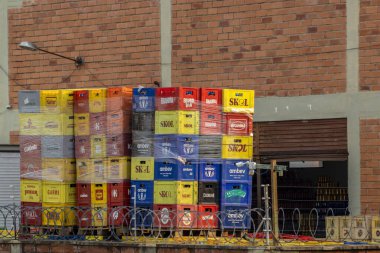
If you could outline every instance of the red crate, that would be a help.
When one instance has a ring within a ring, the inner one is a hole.
[[[20,163],[20,178],[25,179],[41,179],[42,177],[42,173],[41,164],[42,166],[41,159],[39,158],[32,158],[21,156]]]
[[[109,206],[129,206],[130,202],[130,185],[131,185],[129,180],[120,180],[122,181],[117,181],[108,183],[107,192],[108,190],[108,196],[107,200]]]
[[[82,206],[78,204],[78,215],[79,227],[83,228],[87,228],[92,226],[92,211],[91,206]]]
[[[89,111],[89,91],[87,90],[77,90],[75,91],[74,92],[74,113],[88,113]]]
[[[156,93],[155,105],[155,109],[161,111],[187,110],[198,110],[199,106],[199,88],[181,87],[166,87],[164,88],[157,88]]]
[[[132,109],[132,88],[122,87],[110,87],[112,88],[107,88],[107,92],[106,105],[107,105],[106,110],[109,111],[124,110],[131,111]]]
[[[201,113],[200,130],[200,134],[203,135],[221,135],[222,133],[222,114],[219,112],[212,112],[202,111]]]
[[[219,206],[217,205],[210,205],[204,204],[206,205],[199,205],[198,208],[198,228],[203,229],[219,228],[218,227],[219,223],[219,219],[218,218],[217,213],[219,210]]]
[[[20,156],[25,158],[27,157],[36,159],[41,158],[41,136],[31,136],[27,135],[29,136],[20,136],[19,140],[20,150]]]
[[[42,224],[42,203],[21,202],[21,224],[25,226],[41,226]]]
[[[251,114],[233,113],[226,113],[223,115],[224,127],[224,134],[228,135],[237,136],[252,136],[253,134],[253,118]]]
[[[105,134],[106,132],[106,114],[105,112],[102,112],[98,113],[90,113],[90,134],[93,135]]]
[[[130,218],[131,214],[128,209],[127,207],[119,205],[108,205],[107,211],[108,219],[108,224],[111,226],[115,226],[128,225],[130,221]]]
[[[116,134],[131,133],[131,128],[132,124],[131,119],[131,111],[126,111],[118,110],[120,111],[115,111],[107,112],[107,133],[110,134]]]
[[[79,206],[90,206],[91,204],[91,183],[77,183],[76,192],[77,190],[77,202]]]
[[[75,139],[75,157],[78,159],[90,158],[91,154],[91,147],[90,136],[76,136]]]
[[[202,88],[200,89],[201,97],[201,111],[204,112],[208,112],[212,111],[217,112],[221,112],[222,106],[222,89],[212,88]]]
[[[106,138],[107,144],[107,156],[110,157],[117,156],[115,157],[126,156],[131,156],[132,142],[132,135],[130,134],[110,134],[112,133],[108,134]]]
[[[157,204],[153,206],[155,214],[154,223],[154,227],[163,227],[163,228],[167,227],[190,228],[197,228],[197,205],[157,205]]]

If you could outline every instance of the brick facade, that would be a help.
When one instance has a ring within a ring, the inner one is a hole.
[[[17,91],[24,89],[47,89],[106,86],[111,85],[127,85],[150,84],[155,80],[160,81],[160,53],[159,0],[137,0],[121,1],[117,0],[93,1],[38,0],[36,1],[25,1],[23,8],[9,9],[9,54],[10,96],[12,105],[17,105]],[[21,41],[31,41],[43,49],[70,57],[83,56],[86,63],[82,68],[76,69],[73,62],[48,54],[23,50],[17,47]]]
[[[346,83],[345,72],[346,21],[345,0],[309,1],[285,1],[281,0],[267,1],[227,1],[173,0],[173,83],[197,86],[223,86],[255,89],[258,96],[293,96],[323,94],[344,92]]]

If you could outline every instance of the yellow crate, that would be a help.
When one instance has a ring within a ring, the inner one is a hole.
[[[70,136],[74,135],[74,117],[73,115],[65,114],[42,114],[41,116],[42,126],[42,130],[41,130],[43,135],[70,135]]]
[[[91,135],[90,139],[91,145],[91,158],[102,158],[106,157],[106,135]]]
[[[225,159],[251,159],[253,155],[253,138],[250,136],[223,136],[222,141],[222,158]]]
[[[199,134],[199,111],[155,111],[155,133],[158,134]]]
[[[41,90],[40,93],[40,100],[41,112],[46,113],[62,113],[73,114],[74,92],[74,90],[68,89],[66,90]]]
[[[352,238],[352,234],[353,222],[352,217],[348,216],[341,216],[339,219],[339,234],[340,240],[351,240]]]
[[[43,114],[35,113],[26,113],[22,114],[19,114],[20,134],[21,135],[41,135],[42,133],[42,124],[41,115]]]
[[[91,184],[91,203],[94,204],[107,204],[107,183],[95,183]]]
[[[194,181],[154,181],[154,204],[166,204],[187,205],[196,205],[198,201],[198,182]]]
[[[74,132],[76,136],[90,135],[90,120],[89,113],[75,113],[74,116]]]
[[[378,216],[373,216],[372,219],[371,234],[373,242],[374,241],[380,241],[380,217]]]
[[[90,159],[90,168],[89,172],[90,174],[91,182],[98,182],[100,183],[105,182],[106,178],[106,164],[107,164],[105,159]]]
[[[106,108],[106,90],[105,88],[102,88],[98,89],[93,89],[89,90],[89,109],[90,113],[95,113],[104,112]]]
[[[47,226],[71,226],[78,225],[77,210],[75,207],[77,205],[74,203],[59,204],[47,203],[42,203],[43,210],[42,215],[42,225]]]
[[[91,183],[91,175],[92,177],[91,168],[91,159],[76,159],[76,169],[77,181],[84,183]]]
[[[352,239],[355,240],[369,240],[371,239],[372,231],[372,227],[371,229],[372,223],[372,217],[370,216],[356,216],[352,218]]]
[[[339,241],[340,237],[339,232],[339,222],[340,216],[327,216],[325,217],[326,231],[326,239],[330,241]]]
[[[66,182],[75,181],[76,179],[76,160],[74,159],[69,159],[54,158],[50,159],[42,159],[42,176],[43,180],[50,181],[55,181]]]
[[[67,183],[63,183],[51,181],[44,181],[42,185],[43,187],[43,202],[48,203],[57,203],[55,204],[61,203],[59,204],[71,203],[76,202],[76,185],[75,181],[73,182]]]
[[[131,158],[129,157],[110,157],[107,159],[106,170],[106,179],[109,180],[119,180],[130,179],[131,177]]]
[[[254,112],[254,98],[255,94],[254,90],[247,90],[227,89],[223,89],[223,112],[229,112],[246,113],[253,114]]]
[[[131,180],[154,180],[154,157],[132,157],[131,160]]]
[[[101,205],[92,205],[92,226],[99,227],[107,226],[108,224],[107,204],[103,204]]]
[[[33,180],[21,179],[20,185],[21,193],[21,201],[23,202],[27,202],[38,203],[42,202],[42,181],[38,180]]]

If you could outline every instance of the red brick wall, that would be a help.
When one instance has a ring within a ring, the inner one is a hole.
[[[68,88],[92,86],[139,84],[150,84],[155,80],[160,81],[160,49],[159,0],[133,0],[123,1],[117,0],[97,1],[80,0],[76,1],[54,0],[36,0],[32,1],[25,1],[24,7],[9,10],[9,53],[10,93],[12,106],[17,104],[17,91],[21,89],[45,89]],[[70,57],[84,56],[86,63],[82,68],[76,69],[73,62],[40,52],[35,52],[19,49],[17,44],[22,41],[29,41],[34,42],[41,48]]]
[[[380,58],[380,1],[363,0],[360,1],[361,5],[360,14],[360,90],[380,90],[380,74],[379,70]]]
[[[380,188],[380,119],[369,119],[365,120],[361,120],[360,124],[360,128],[361,134],[360,133],[361,142],[360,146],[361,152],[361,195],[362,213],[373,214],[377,214],[380,206],[380,198],[379,194]]]
[[[345,0],[334,0],[314,1],[304,0],[230,1],[173,0],[173,74],[173,83],[198,86],[213,85],[255,89],[258,96],[295,96],[315,94],[337,93],[345,91],[346,31],[346,19]]]

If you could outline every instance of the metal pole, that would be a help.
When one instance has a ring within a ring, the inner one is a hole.
[[[277,171],[275,170],[276,164],[277,166],[276,160],[272,160],[271,163],[271,178],[272,206],[272,217],[273,225],[272,227],[274,236],[273,240],[276,246],[279,237],[279,233],[278,216],[278,204],[277,177]]]
[[[133,201],[133,207],[134,213],[133,211],[134,223],[134,234],[135,240],[137,235],[137,233],[136,235],[137,227],[137,223],[136,218],[137,220],[136,211],[136,204],[137,192],[136,192],[137,190],[136,185],[132,185],[131,187],[134,188]]]
[[[262,198],[261,185],[261,169],[257,169],[256,172],[256,181],[257,189],[256,187],[257,204],[257,208],[261,209],[262,207],[262,200],[261,202]]]
[[[268,190],[269,186],[267,183],[266,185],[262,185],[263,188],[264,186],[264,197],[263,197],[265,205],[265,218],[264,216],[265,223],[264,230],[266,241],[266,245],[269,246],[270,244],[270,224],[269,207],[269,192]]]

